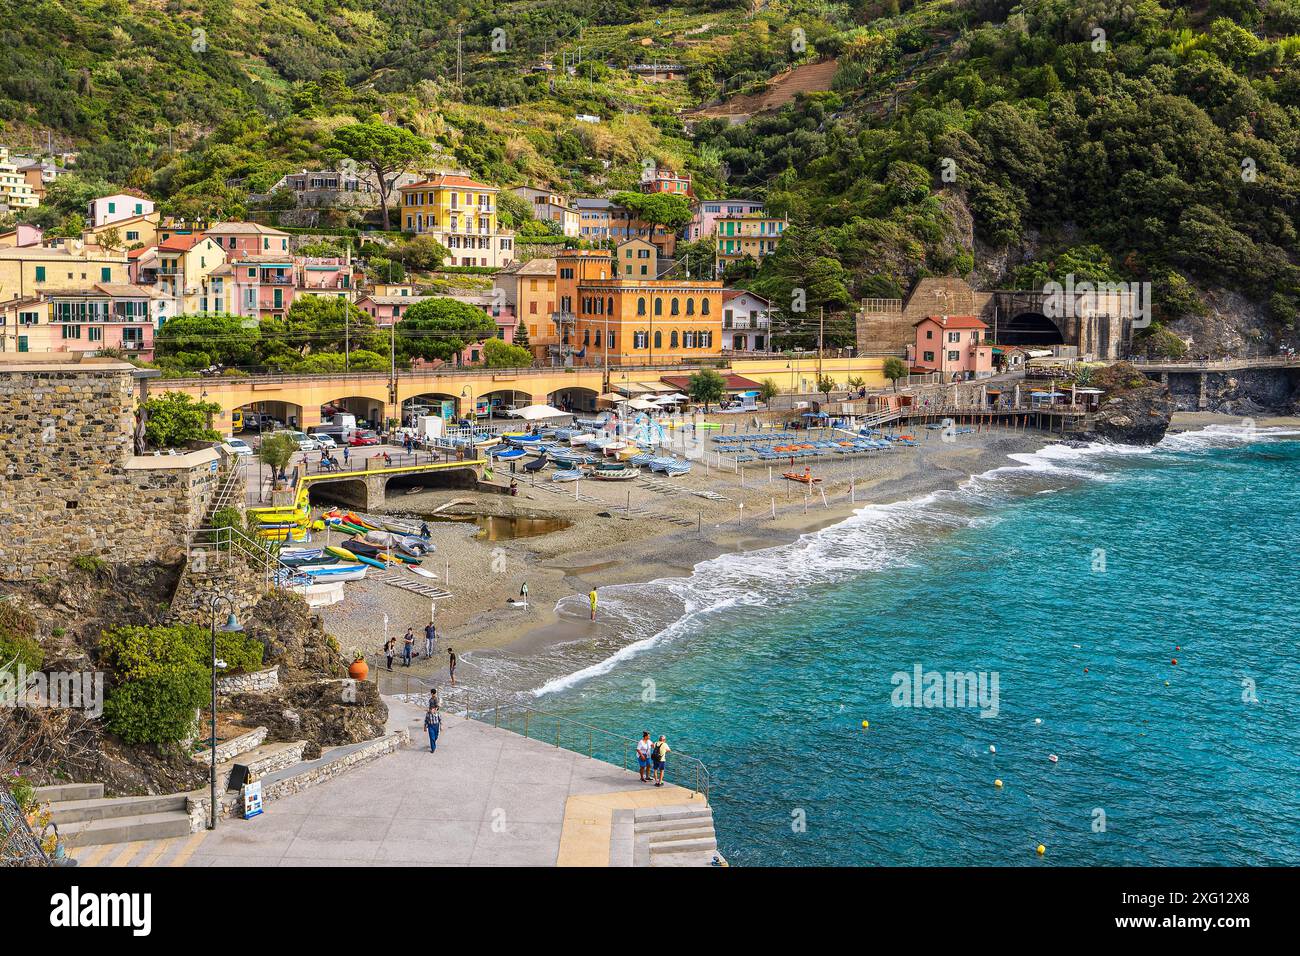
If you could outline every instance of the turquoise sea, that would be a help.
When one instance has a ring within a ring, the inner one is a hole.
[[[631,734],[647,729],[709,765],[720,847],[734,865],[1103,865],[1300,864],[1300,672],[1296,582],[1300,533],[1300,443],[1294,433],[1223,426],[1168,438],[1157,448],[1053,446],[923,500],[865,508],[848,520],[783,547],[705,562],[689,578],[603,589],[602,610],[618,618],[617,637],[567,649],[572,666],[534,693],[542,709]],[[996,716],[955,694],[934,707],[897,706],[896,685],[920,672],[983,675],[988,693],[997,679]],[[561,613],[584,613],[576,601]]]

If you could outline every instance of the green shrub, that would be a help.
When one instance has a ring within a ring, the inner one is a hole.
[[[98,574],[107,570],[108,564],[103,559],[93,555],[77,555],[71,559],[70,564],[74,569],[93,574]]]
[[[21,665],[29,672],[39,670],[43,662],[43,652],[35,637],[37,623],[34,617],[10,602],[0,600],[0,669]]]
[[[210,660],[210,632],[193,624],[168,627],[121,627],[104,634],[102,653],[117,678],[105,704],[105,717],[110,730],[130,743],[175,743],[194,733],[194,712],[209,699],[211,677]],[[257,668],[262,662],[263,646],[242,634],[217,633],[217,655],[226,661],[230,671]]]

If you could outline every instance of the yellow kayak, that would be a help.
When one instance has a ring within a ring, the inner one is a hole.
[[[348,561],[357,562],[358,558],[354,553],[342,547],[336,546],[330,546],[325,549],[329,553]]]

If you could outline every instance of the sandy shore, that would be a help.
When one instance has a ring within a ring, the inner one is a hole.
[[[418,658],[406,674],[446,674],[446,647],[462,652],[493,647],[522,658],[549,644],[569,639],[570,626],[556,623],[555,604],[566,595],[585,595],[594,587],[688,575],[696,564],[722,554],[772,547],[841,520],[862,506],[910,499],[1008,463],[1008,454],[1037,450],[1052,439],[1040,433],[998,429],[959,435],[945,442],[935,430],[918,429],[918,446],[889,449],[872,455],[818,462],[812,471],[824,481],[811,488],[781,478],[782,468],[750,465],[739,472],[729,463],[719,472],[715,456],[680,478],[640,478],[632,482],[581,481],[575,501],[574,485],[522,477],[518,496],[448,490],[423,492],[389,499],[390,513],[428,513],[454,502],[444,513],[471,513],[558,519],[572,522],[568,527],[531,537],[486,541],[475,523],[429,522],[438,552],[424,563],[453,596],[437,602],[438,654],[431,663]],[[321,610],[324,623],[345,651],[359,649],[375,660],[384,639],[383,614],[389,617],[388,632],[400,640],[407,626],[415,627],[420,651],[431,603],[424,597],[370,579],[347,585],[345,601]],[[514,604],[525,582],[529,591],[529,607]]]
[[[1170,432],[1184,432],[1197,430],[1212,425],[1230,425],[1240,427],[1248,420],[1244,417],[1210,412],[1177,412],[1171,417]],[[1259,416],[1251,419],[1258,428],[1300,428],[1300,417],[1292,416]]]

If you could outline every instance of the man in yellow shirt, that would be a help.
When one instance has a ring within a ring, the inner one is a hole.
[[[589,595],[591,620],[594,621],[596,617],[597,605],[597,590],[593,587]]]
[[[664,735],[660,735],[652,750],[652,756],[655,786],[663,786],[663,778],[666,767],[666,758],[670,750]]]

